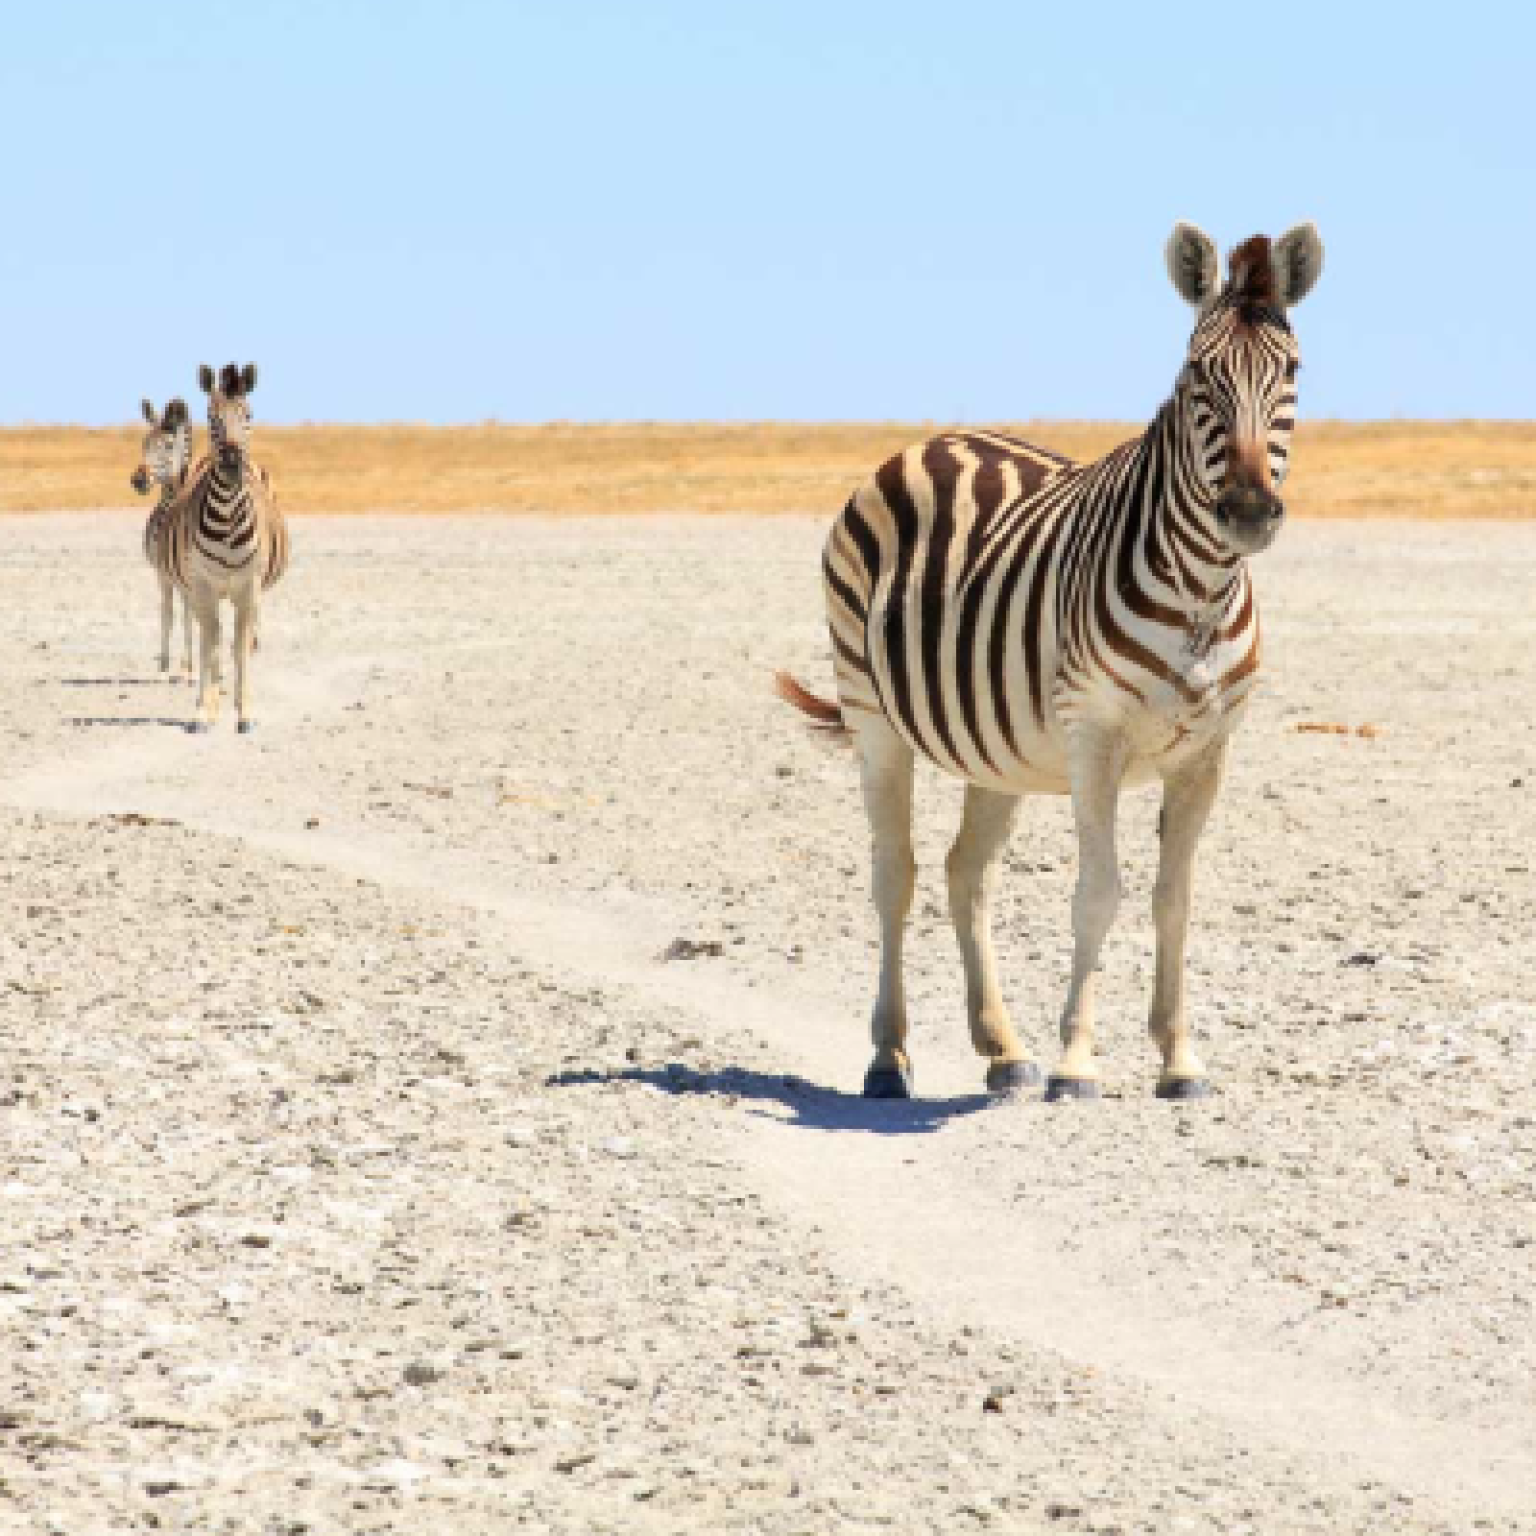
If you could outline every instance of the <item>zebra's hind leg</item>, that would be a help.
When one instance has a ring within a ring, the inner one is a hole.
[[[1114,735],[1089,729],[1080,731],[1074,741],[1071,758],[1071,791],[1078,840],[1079,868],[1072,909],[1074,936],[1072,975],[1060,1025],[1064,1054],[1048,1081],[1046,1099],[1098,1097],[1098,1070],[1094,1058],[1094,992],[1101,948],[1114,919],[1121,895],[1116,844],[1117,798],[1127,759],[1122,742]]]
[[[1210,1092],[1206,1069],[1191,1044],[1185,1014],[1184,975],[1194,853],[1220,786],[1226,751],[1224,742],[1169,779],[1164,788],[1160,858],[1153,900],[1157,945],[1156,968],[1149,1029],[1162,1054],[1162,1069],[1156,1091],[1159,1098],[1180,1099],[1201,1098]]]
[[[190,729],[199,733],[208,731],[216,720],[220,703],[219,666],[218,655],[221,628],[218,602],[216,598],[211,601],[201,600],[196,607],[199,636],[199,686],[195,717]]]
[[[238,732],[248,734],[254,730],[255,722],[252,715],[250,694],[251,656],[255,639],[257,616],[256,602],[252,601],[236,604],[234,643],[234,695]]]
[[[863,793],[872,836],[872,887],[881,930],[881,954],[878,992],[872,1018],[874,1057],[864,1082],[863,1095],[872,1098],[910,1098],[912,1090],[911,1064],[906,1049],[908,1023],[902,969],[903,932],[915,889],[915,866],[911,834],[912,796],[914,765],[913,751],[883,718],[865,717],[858,728],[857,749],[860,757]]]
[[[1006,845],[1018,808],[1018,797],[967,785],[961,829],[946,859],[951,916],[965,967],[968,1017],[973,1046],[988,1063],[986,1085],[990,1091],[1005,1092],[1039,1084],[1039,1067],[1024,1052],[999,991],[991,928],[991,900],[998,856]]]

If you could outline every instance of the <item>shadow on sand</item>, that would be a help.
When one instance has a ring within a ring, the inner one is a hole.
[[[818,1131],[887,1135],[931,1134],[951,1120],[996,1106],[1001,1100],[985,1093],[940,1100],[871,1100],[810,1082],[793,1075],[772,1075],[734,1067],[705,1073],[674,1062],[662,1067],[602,1071],[589,1069],[561,1072],[546,1078],[546,1085],[557,1089],[611,1083],[638,1083],[672,1094],[701,1094],[738,1099],[761,1105],[773,1104],[790,1111],[793,1126]]]
[[[173,687],[179,684],[185,685],[185,680],[172,674],[162,674],[152,677],[137,676],[121,677],[75,677],[58,679],[59,685],[69,687],[153,687],[158,688]]]
[[[73,727],[86,728],[109,727],[141,727],[152,726],[172,728],[185,732],[190,729],[186,717],[115,716],[109,717],[67,716],[65,723]]]

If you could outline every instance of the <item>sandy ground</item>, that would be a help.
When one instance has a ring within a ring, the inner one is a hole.
[[[1297,525],[1260,569],[1270,667],[1203,854],[1192,964],[1193,1004],[1221,1095],[1203,1106],[1158,1104],[1142,1025],[1149,983],[1153,795],[1125,802],[1128,893],[1101,988],[1107,1095],[1097,1106],[983,1099],[939,871],[959,792],[931,773],[920,782],[921,883],[910,956],[919,1102],[858,1101],[875,946],[853,764],[802,733],[767,691],[776,664],[826,683],[816,562],[823,520],[300,520],[292,576],[264,610],[256,738],[185,735],[191,692],[154,675],[155,598],[130,519],[62,516],[0,521],[0,703],[8,752],[0,789],[0,1531],[101,1532],[1037,1532],[1536,1531],[1536,988],[1529,963],[1536,828],[1536,526]],[[1046,1054],[1066,972],[1072,847],[1063,803],[1034,801],[1014,841],[1000,898],[999,943],[1015,1015]],[[1298,732],[1304,722],[1376,726],[1375,739]]]

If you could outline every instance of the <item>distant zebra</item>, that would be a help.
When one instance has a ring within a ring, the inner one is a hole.
[[[158,666],[163,673],[171,670],[170,647],[174,621],[176,586],[161,557],[161,546],[168,513],[186,480],[191,458],[191,428],[186,403],[178,397],[166,405],[163,415],[157,414],[149,399],[142,400],[142,411],[149,428],[142,441],[141,461],[130,482],[136,493],[146,495],[154,485],[160,488],[158,501],[146,522],[143,537],[144,558],[157,570],[161,599],[161,641]],[[190,677],[192,670],[192,618],[187,596],[182,594],[182,615],[184,650],[181,672]]]
[[[169,513],[160,547],[165,568],[189,599],[200,624],[199,694],[193,731],[208,731],[217,716],[220,694],[218,654],[221,635],[219,603],[227,598],[235,609],[234,659],[235,705],[240,733],[255,729],[250,704],[250,659],[255,640],[261,593],[278,582],[288,562],[289,542],[285,523],[275,501],[269,477],[250,457],[250,396],[256,385],[256,366],[227,364],[217,380],[208,365],[200,367],[199,384],[209,396],[210,461],[186,486]]]
[[[1284,516],[1279,497],[1295,416],[1299,352],[1285,314],[1318,280],[1324,255],[1315,227],[1301,224],[1274,244],[1257,235],[1231,252],[1224,286],[1215,245],[1197,228],[1177,224],[1165,254],[1174,287],[1196,309],[1196,323],[1172,396],[1140,437],[1086,466],[996,432],[949,432],[890,459],[847,505],[824,548],[824,585],[840,703],[821,700],[781,673],[778,692],[821,728],[852,736],[873,836],[873,885],[883,945],[866,1096],[909,1097],[912,1087],[901,943],[915,883],[910,823],[915,752],[967,782],[962,826],[947,859],[950,908],[965,967],[971,1036],[995,1092],[1039,1082],[999,993],[990,927],[991,871],[1024,792],[1071,793],[1079,842],[1072,975],[1060,1025],[1064,1051],[1045,1096],[1095,1098],[1093,976],[1120,897],[1114,818],[1121,785],[1163,780],[1160,860],[1154,897],[1157,961],[1149,1028],[1163,1056],[1157,1095],[1180,1100],[1209,1092],[1205,1069],[1191,1044],[1184,1011],[1184,965],[1193,854],[1221,780],[1227,742],[1258,676],[1260,627],[1245,558],[1269,547]]]

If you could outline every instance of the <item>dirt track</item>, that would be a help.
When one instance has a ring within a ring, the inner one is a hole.
[[[1101,989],[1107,1099],[1093,1107],[982,1099],[938,875],[959,792],[932,774],[920,781],[921,883],[910,962],[921,1102],[868,1106],[857,1099],[873,963],[862,819],[851,762],[800,733],[766,687],[774,665],[827,679],[816,565],[822,520],[299,520],[293,576],[264,610],[256,738],[186,736],[191,693],[152,674],[155,598],[129,519],[48,517],[0,522],[0,702],[9,754],[0,789],[0,1201],[0,1531],[730,1531],[1536,1531],[1536,991],[1529,960],[1536,837],[1536,526],[1296,525],[1259,570],[1269,670],[1201,859],[1192,1000],[1221,1096],[1203,1107],[1157,1104],[1147,1042],[1153,796],[1126,801],[1127,889]],[[999,943],[1015,1015],[1044,1054],[1065,976],[1072,855],[1065,804],[1036,801],[1021,820],[1002,891]],[[1299,724],[1374,725],[1374,739],[1298,731]]]

